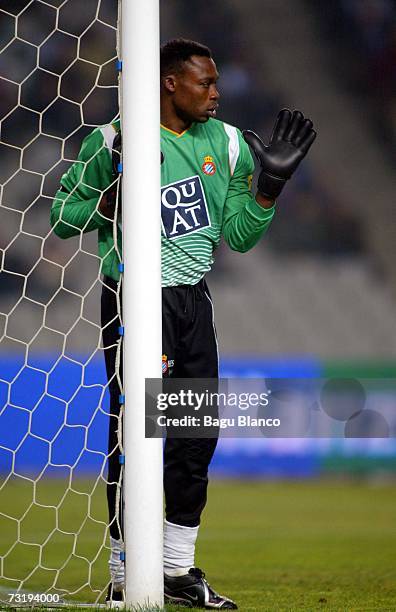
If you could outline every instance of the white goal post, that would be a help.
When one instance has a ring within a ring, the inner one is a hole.
[[[130,322],[125,334],[125,385],[126,395],[125,428],[126,456],[125,479],[126,593],[128,603],[139,604],[149,601],[163,604],[162,527],[162,439],[145,439],[145,378],[161,378],[160,348],[161,344],[161,290],[160,215],[158,201],[160,191],[159,102],[160,87],[159,60],[159,0],[146,0],[142,2],[124,1],[122,11],[122,48],[123,62],[122,95],[123,164],[124,240],[124,307]]]
[[[103,605],[109,580],[109,523],[106,499],[108,449],[109,403],[109,384],[105,372],[99,302],[103,285],[97,233],[74,227],[74,235],[62,241],[50,225],[50,211],[61,177],[76,161],[82,140],[94,129],[115,121],[119,113],[122,133],[122,258],[115,242],[111,255],[119,259],[123,309],[117,299],[121,328],[117,344],[124,357],[118,429],[121,449],[122,477],[116,484],[118,500],[123,486],[126,587],[125,607],[163,606],[162,524],[163,520],[162,439],[145,439],[145,378],[161,378],[161,303],[159,90],[159,0],[2,0],[0,7],[0,575],[0,606],[31,606]],[[116,376],[120,382],[120,359],[116,361]],[[115,219],[113,226],[114,237],[121,231]],[[110,148],[104,137],[102,149]],[[117,509],[116,524],[122,523]],[[96,189],[98,201],[104,193]]]

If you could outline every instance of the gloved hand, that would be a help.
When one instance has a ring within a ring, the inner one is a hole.
[[[265,145],[259,136],[252,131],[248,130],[243,131],[244,139],[252,148],[261,166],[261,171],[258,181],[258,190],[260,194],[271,200],[275,200],[281,192],[286,182],[292,175],[308,151],[316,137],[316,133],[312,128],[312,121],[304,118],[303,114],[297,110],[292,113],[287,109],[282,109],[278,114],[269,145]]]
[[[102,214],[110,219],[114,218],[115,211],[117,207],[117,213],[121,212],[122,205],[121,190],[121,176],[118,169],[118,165],[121,161],[122,141],[121,132],[119,131],[114,138],[112,150],[112,185],[105,191],[99,204],[99,209]]]

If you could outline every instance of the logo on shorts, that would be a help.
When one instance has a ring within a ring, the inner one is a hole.
[[[167,373],[169,369],[174,367],[174,361],[173,359],[169,359],[168,361],[168,356],[165,354],[163,354],[162,357],[162,373],[165,374]]]
[[[216,165],[215,165],[213,157],[207,155],[204,159],[204,163],[202,166],[202,171],[207,175],[214,175],[216,171]]]
[[[211,227],[203,185],[199,176],[195,176],[167,185],[161,189],[161,212],[163,232],[168,239],[172,239],[187,235],[207,227]]]

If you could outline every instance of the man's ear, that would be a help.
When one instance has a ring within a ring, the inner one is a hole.
[[[171,93],[175,93],[174,92],[176,88],[176,79],[174,75],[169,75],[163,78],[163,84],[166,90]]]

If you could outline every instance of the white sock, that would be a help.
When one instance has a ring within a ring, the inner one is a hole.
[[[124,561],[120,559],[120,555],[124,552],[124,544],[122,539],[118,540],[110,536],[110,545],[111,549],[109,561],[109,569],[114,591],[120,591],[124,589],[125,585],[125,568]]]
[[[190,568],[194,567],[195,547],[199,526],[195,527],[187,527],[171,523],[165,520],[164,523],[164,572],[169,576],[178,576],[187,574]]]

